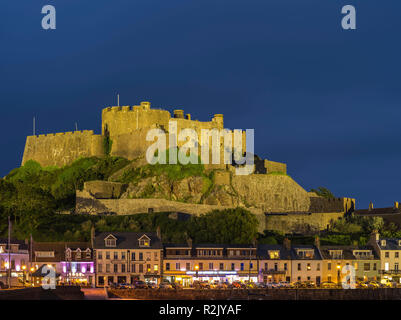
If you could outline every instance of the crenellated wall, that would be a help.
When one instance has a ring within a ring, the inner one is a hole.
[[[209,121],[204,122],[196,120],[191,120],[190,116],[185,119],[183,110],[175,110],[174,117],[172,117],[169,111],[161,109],[150,109],[150,102],[141,102],[141,104],[132,107],[128,106],[114,106],[103,109],[102,114],[102,134],[105,134],[106,128],[109,131],[110,137],[113,137],[134,132],[135,130],[142,129],[160,128],[167,132],[168,128],[169,120],[173,120],[177,121],[178,132],[183,128],[190,128],[194,129],[200,133],[200,129],[210,129],[215,128],[222,129],[224,125],[222,114],[217,114]]]
[[[96,135],[91,131],[59,133],[27,137],[22,164],[31,159],[37,161],[43,166],[61,166],[69,164],[80,157],[99,156],[104,156],[104,137],[109,136],[112,142],[111,155],[124,157],[130,160],[145,155],[148,148],[154,141],[146,141],[146,135],[150,129],[160,128],[168,135],[170,119],[176,121],[177,127],[177,135],[184,129],[190,128],[195,130],[198,136],[198,154],[201,155],[200,148],[203,144],[201,129],[224,129],[223,114],[215,114],[211,120],[204,122],[192,119],[190,114],[185,115],[183,109],[175,110],[172,118],[170,111],[159,109],[151,109],[150,102],[141,102],[138,106],[115,106],[102,109],[102,135]],[[220,139],[220,163],[223,163],[223,139]],[[242,146],[244,152],[246,148],[246,140],[245,131],[242,133]],[[177,144],[179,148],[187,142],[177,140]],[[166,136],[166,148],[170,148],[168,136]],[[225,166],[221,164],[216,166],[223,169]],[[213,139],[209,138],[210,149]],[[210,154],[209,163],[212,163]]]
[[[85,131],[80,131],[60,133],[35,136],[27,136],[26,143],[22,163],[23,166],[28,160],[34,160],[38,162],[43,166],[58,166],[60,167],[68,164],[81,157],[85,157],[96,156],[100,157],[104,155],[103,148],[103,137],[100,135],[95,135],[92,130],[83,130]]]
[[[331,198],[315,197],[311,197],[310,200],[311,205],[309,210],[312,212],[347,212],[355,208],[355,199],[351,198]]]
[[[200,157],[201,151],[200,147],[206,142],[202,140],[201,129],[216,129],[220,130],[224,128],[223,114],[215,114],[211,121],[204,122],[196,120],[192,120],[190,115],[185,115],[183,110],[174,110],[173,118],[169,111],[160,109],[151,109],[149,102],[141,102],[141,104],[133,107],[127,106],[116,106],[103,109],[102,114],[102,134],[109,134],[112,141],[113,141],[111,155],[125,157],[129,159],[134,159],[145,154],[148,147],[154,143],[154,141],[146,141],[146,136],[149,130],[155,128],[162,129],[166,134],[166,147],[169,148],[169,120],[175,121],[177,126],[177,145],[181,148],[187,141],[178,141],[178,135],[184,129],[192,129],[196,131],[198,138],[199,145],[198,154]],[[220,138],[220,163],[223,163],[223,148],[224,140]],[[242,147],[244,152],[246,149],[246,138],[245,131],[242,132]],[[209,145],[211,148],[212,140],[209,136]],[[209,163],[212,163],[211,154],[209,158]],[[233,136],[233,132],[230,131]]]

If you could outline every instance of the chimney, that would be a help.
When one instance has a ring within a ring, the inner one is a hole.
[[[369,209],[369,211],[373,210],[373,204],[374,203],[370,202],[369,207],[368,211]]]
[[[161,240],[161,230],[159,225],[156,230],[157,237]]]
[[[394,203],[394,209],[397,210],[399,209],[399,204],[396,200]]]
[[[315,244],[315,245],[319,250],[320,248],[320,239],[317,235],[315,238],[315,242],[314,240]]]
[[[91,237],[90,235],[91,246],[92,250],[94,247],[94,243],[95,233],[95,229],[94,225],[92,225],[91,230]]]
[[[378,230],[373,230],[370,235],[370,237],[368,243],[369,244],[373,246],[378,243],[378,242],[380,238],[380,234],[376,231]]]
[[[286,238],[283,240],[283,245],[286,250],[290,250],[291,246],[291,242],[290,239]]]
[[[191,249],[193,244],[192,242],[192,239],[189,237],[187,237],[186,242],[187,240],[187,244]]]

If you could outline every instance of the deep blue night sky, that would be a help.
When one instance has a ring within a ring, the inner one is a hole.
[[[93,129],[99,134],[101,127],[101,108],[116,104],[116,93],[120,94],[120,105],[133,105],[145,100],[154,106],[171,110],[180,106],[198,120],[209,120],[214,113],[224,113],[226,128],[255,128],[255,153],[266,158],[288,163],[288,173],[305,189],[325,186],[338,196],[356,197],[358,208],[365,208],[371,200],[376,207],[392,205],[393,201],[401,199],[401,125],[401,40],[401,2],[397,0],[329,0],[230,0],[100,0],[96,1],[58,0],[5,0],[0,4],[2,15],[0,21],[0,104],[1,108],[0,145],[1,153],[0,174],[4,175],[20,164],[26,136],[32,134],[32,117],[37,117],[37,133],[72,131],[77,121],[80,130]],[[346,4],[354,4],[357,12],[357,30],[344,31],[341,27],[341,7]],[[57,9],[57,29],[53,31],[41,29],[41,8],[48,3]]]

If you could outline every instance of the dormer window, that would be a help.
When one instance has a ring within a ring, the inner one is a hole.
[[[342,257],[342,250],[329,250],[330,257],[333,259],[341,259]]]
[[[398,246],[401,246],[401,240],[398,240]]]
[[[280,257],[279,251],[277,250],[269,250],[268,253],[270,259],[279,259]]]
[[[68,248],[66,250],[66,258],[67,260],[71,259],[71,250],[72,249]]]
[[[81,250],[78,248],[76,251],[76,258],[77,260],[81,259]]]
[[[149,247],[150,245],[150,238],[145,235],[144,235],[140,238],[139,239],[139,246],[142,247]]]
[[[385,247],[386,245],[386,240],[381,240],[381,246]]]
[[[86,258],[89,259],[91,258],[91,250],[92,249],[88,248],[86,250]]]
[[[300,258],[312,259],[314,256],[314,250],[297,250],[297,253]]]
[[[105,246],[108,247],[116,247],[116,239],[117,241],[116,237],[115,237],[111,234],[105,238]]]

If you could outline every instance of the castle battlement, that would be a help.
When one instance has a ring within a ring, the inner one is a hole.
[[[94,135],[94,131],[92,130],[83,130],[81,131],[75,131],[65,132],[53,133],[43,134],[28,136],[30,138],[38,138],[38,139],[42,138],[59,136],[76,135]]]
[[[158,108],[151,108],[151,103],[147,101],[142,101],[139,105],[129,106],[110,106],[102,110],[102,134],[104,135],[107,129],[108,134],[112,137],[136,134],[135,132],[138,130],[155,128],[156,127],[168,130],[170,120],[174,120],[177,121],[179,130],[185,127],[188,128],[192,128],[196,130],[217,128],[220,129],[224,129],[224,118],[223,114],[216,114],[208,121],[203,121],[193,120],[190,114],[185,114],[184,109],[180,108],[174,109],[171,114],[170,111]]]
[[[145,101],[140,103],[140,105],[128,106],[111,106],[107,107],[102,110],[102,115],[104,116],[107,114],[111,113],[111,114],[119,112],[125,113],[126,112],[132,112],[134,113],[144,111],[150,111],[156,113],[161,113],[168,114],[169,119],[180,119],[194,121],[201,123],[205,121],[191,120],[191,114],[185,114],[184,109],[177,109],[173,110],[173,115],[167,110],[159,108],[151,108],[151,103]],[[224,118],[223,114],[216,114],[211,118],[210,122],[216,123],[218,124],[222,124]]]

